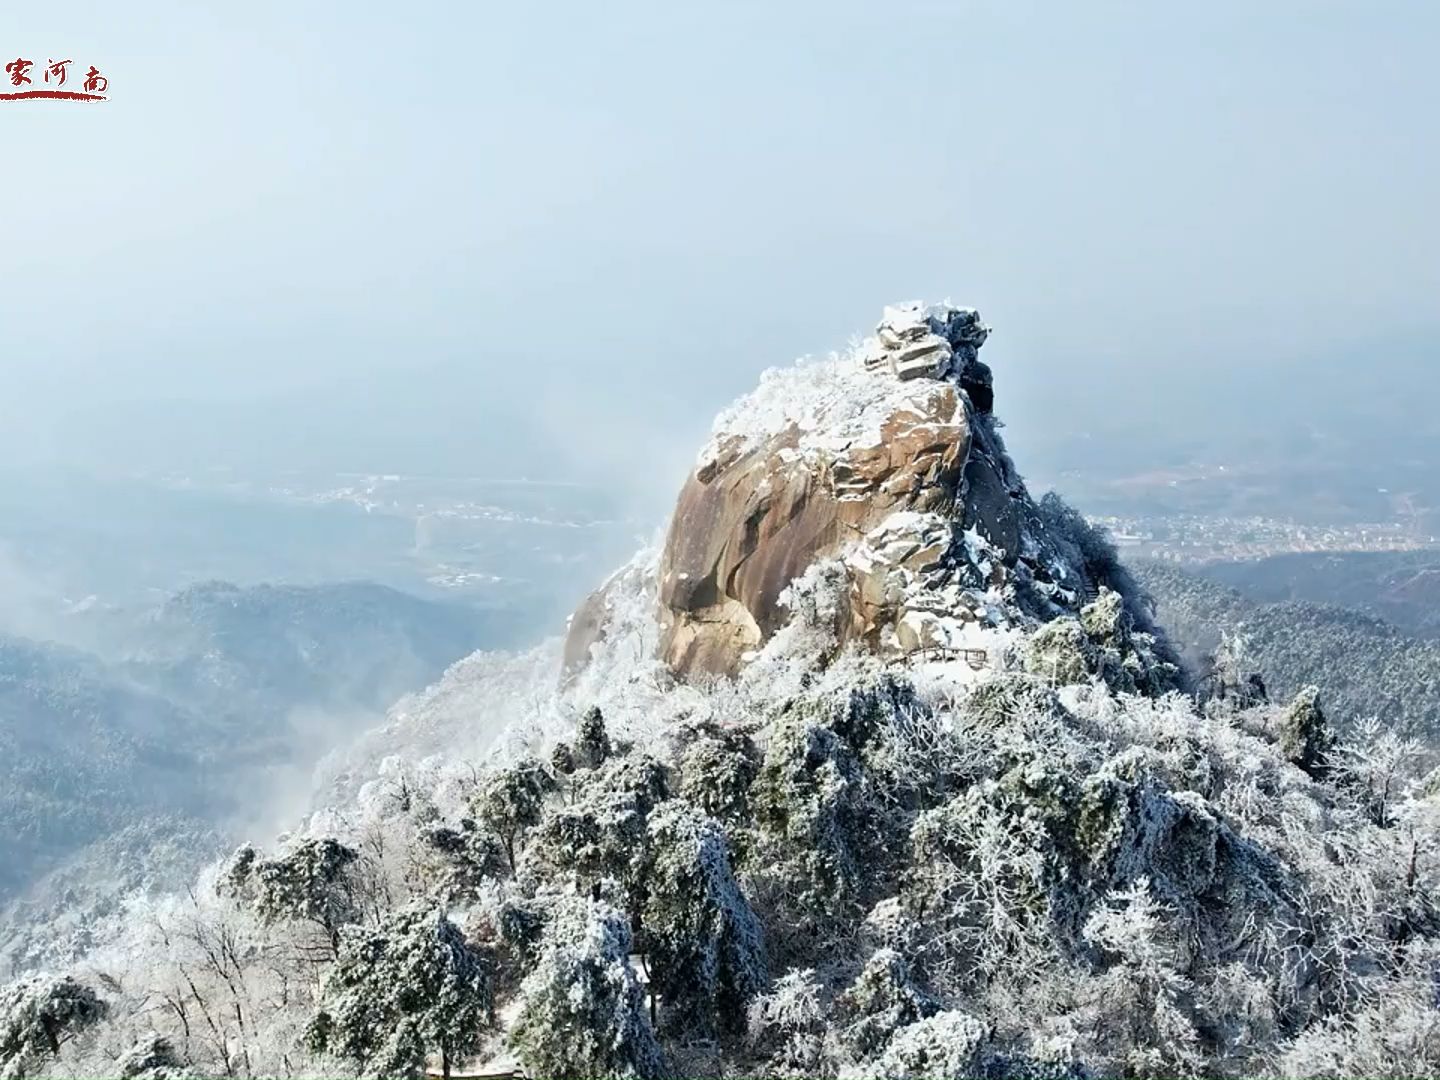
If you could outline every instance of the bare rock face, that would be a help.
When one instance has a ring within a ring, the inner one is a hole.
[[[590,647],[603,638],[606,628],[607,603],[609,587],[608,583],[589,595],[571,616],[562,658],[562,670],[567,673],[575,672],[584,666],[588,659]]]
[[[750,447],[737,438],[725,441],[717,456],[694,471],[682,489],[662,557],[660,587],[664,656],[674,671],[733,672],[743,654],[763,643],[788,617],[779,596],[811,563],[864,535],[897,510],[953,510],[971,437],[956,388],[938,383],[884,419],[878,444],[809,460],[797,452],[801,434],[793,427]]]
[[[1089,588],[1082,570],[1045,539],[1038,512],[1003,449],[992,418],[992,375],[977,355],[989,332],[975,310],[910,303],[886,308],[875,333],[847,355],[765,374],[759,389],[724,412],[680,494],[659,564],[660,649],[664,660],[677,676],[731,675],[790,618],[784,602],[789,585],[819,559],[842,559],[849,576],[851,598],[843,636],[890,655],[937,648],[986,655],[1018,621],[1074,612]],[[592,597],[572,621],[566,664],[579,665],[602,629],[596,618],[603,602]]]

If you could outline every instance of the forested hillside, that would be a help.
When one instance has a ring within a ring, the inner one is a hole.
[[[213,777],[193,749],[201,721],[163,697],[137,686],[90,656],[67,649],[14,639],[0,639],[0,818],[6,825],[0,869],[0,898],[13,893],[36,873],[98,836],[155,813],[206,816],[224,811]]]
[[[443,757],[385,764],[348,810],[320,814],[273,846],[243,848],[185,897],[133,901],[97,947],[63,973],[11,985],[0,1018],[8,1066],[24,1075],[418,1075],[424,1069],[519,1061],[535,1076],[1057,1077],[1223,1075],[1421,1075],[1440,1067],[1440,1022],[1428,986],[1440,921],[1440,802],[1407,777],[1407,749],[1396,740],[1338,743],[1313,699],[1256,708],[1230,696],[1201,715],[1183,695],[1136,694],[1127,673],[1155,663],[1112,604],[1028,638],[1008,672],[975,686],[962,660],[898,669],[836,646],[819,602],[727,689],[670,688],[634,642],[612,638],[575,692],[601,695],[620,725],[593,708],[565,735],[488,764]],[[28,1017],[53,1016],[58,1053]]]
[[[1198,570],[1202,576],[1242,591],[1246,595],[1263,603],[1296,600],[1335,605],[1373,614],[1415,636],[1440,637],[1440,554],[1432,550],[1409,552],[1365,552],[1286,554],[1259,560],[1212,564]]]
[[[300,807],[309,795],[308,769],[326,752],[373,724],[396,697],[436,680],[451,663],[506,633],[503,618],[488,612],[416,599],[390,589],[368,585],[239,588],[218,582],[186,590],[152,610],[97,613],[87,629],[101,655],[44,642],[0,637],[0,781],[0,906],[16,900],[0,930],[0,971],[26,960],[37,927],[82,926],[129,888],[178,886],[222,846],[234,827],[270,817],[275,799]]]
[[[1204,576],[1163,563],[1149,562],[1135,564],[1136,574],[1158,604],[1158,617],[1193,665],[1202,668],[1225,632],[1235,638],[1244,664],[1262,673],[1277,701],[1290,698],[1308,684],[1320,687],[1329,713],[1344,727],[1368,718],[1378,718],[1388,730],[1416,735],[1433,744],[1440,735],[1440,641],[1415,637],[1365,611],[1305,601],[1270,603],[1253,600]]]

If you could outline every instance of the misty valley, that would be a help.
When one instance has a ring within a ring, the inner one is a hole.
[[[180,889],[204,862],[232,848],[245,830],[273,831],[310,805],[312,771],[325,754],[380,723],[394,702],[437,681],[450,665],[477,650],[514,649],[538,641],[635,531],[630,522],[604,517],[604,497],[581,488],[349,477],[205,485],[178,478],[31,476],[0,487],[0,621],[0,819],[6,824],[0,847],[0,965],[11,971],[83,946],[87,926],[131,889]]]

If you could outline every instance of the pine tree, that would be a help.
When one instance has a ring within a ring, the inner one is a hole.
[[[306,839],[273,859],[260,859],[248,845],[235,854],[222,878],[222,890],[252,903],[256,912],[267,921],[307,921],[319,927],[325,934],[333,952],[338,952],[341,927],[358,919],[357,884],[352,872],[360,854],[332,837]]]
[[[105,1018],[109,1009],[92,989],[69,976],[57,977],[36,976],[14,982],[0,991],[0,1077],[19,1078],[59,1055],[64,1044]]]
[[[539,823],[546,794],[554,788],[553,780],[543,765],[535,758],[526,759],[487,775],[472,805],[478,822],[495,836],[503,846],[510,871],[514,872],[517,866],[517,845],[526,831]]]
[[[648,1080],[664,1075],[662,1052],[648,1018],[643,990],[630,960],[632,941],[628,916],[603,902],[571,898],[556,911],[539,964],[521,987],[522,1010],[510,1033],[511,1044],[532,1077],[611,1077],[623,1080]]]
[[[1337,740],[1319,703],[1319,690],[1312,685],[1300,691],[1285,711],[1280,723],[1279,737],[1280,749],[1290,761],[1312,776],[1323,777],[1328,768],[1329,758],[1335,748]]]
[[[579,724],[574,751],[574,760],[580,767],[592,769],[599,767],[610,755],[612,750],[603,715],[598,706],[592,706],[584,715]]]
[[[651,991],[663,1000],[672,1025],[683,1028],[699,1022],[733,1033],[743,1027],[749,1002],[768,982],[761,927],[732,872],[727,842],[719,824],[675,799],[659,806],[649,820],[649,858],[645,869],[646,899],[643,940],[652,981]]]
[[[486,956],[469,945],[461,931],[438,909],[420,901],[391,913],[377,929],[345,928],[339,956],[325,984],[322,1006],[307,1029],[307,1042],[313,1051],[349,1059],[362,1069],[381,1077],[422,1075],[427,1051],[438,1051],[446,1078],[456,1062],[477,1052],[492,1021],[491,964]]]

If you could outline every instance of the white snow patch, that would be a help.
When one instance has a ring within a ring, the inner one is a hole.
[[[898,380],[889,368],[867,369],[866,360],[885,348],[878,337],[870,336],[822,359],[805,357],[789,367],[769,369],[761,375],[759,387],[717,415],[709,442],[702,450],[696,464],[702,466],[717,457],[723,444],[738,438],[743,452],[794,427],[800,432],[799,451],[782,451],[782,461],[838,454],[849,448],[878,445],[881,425],[896,412],[908,407],[921,414],[928,412],[935,395],[943,393],[950,384],[932,379]],[[907,314],[913,309],[922,326],[924,317],[944,314],[952,309],[944,305],[921,309],[918,305],[901,305]],[[963,414],[963,404],[957,403],[957,413]]]

